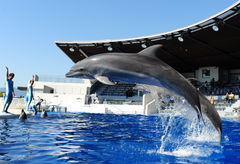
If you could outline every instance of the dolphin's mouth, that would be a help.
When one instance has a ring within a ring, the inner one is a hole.
[[[67,77],[75,77],[80,74],[78,73],[80,72],[70,70],[69,72],[64,75]]]
[[[71,78],[79,78],[90,79],[94,79],[94,77],[92,75],[77,71],[70,70],[69,72],[65,74],[66,77]]]

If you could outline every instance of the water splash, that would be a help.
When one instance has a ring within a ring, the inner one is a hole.
[[[156,153],[168,155],[179,156],[183,157],[190,156],[200,156],[204,157],[209,156],[213,153],[219,151],[220,144],[219,143],[219,135],[210,121],[206,116],[203,116],[205,124],[197,118],[197,114],[195,110],[186,102],[184,98],[176,95],[162,88],[155,87],[149,86],[145,86],[151,93],[153,98],[155,98],[155,104],[161,119],[161,130],[163,134],[160,138],[160,145],[155,152]],[[217,146],[215,148],[211,147],[203,146],[205,142],[211,142]],[[162,114],[167,112],[165,111],[167,110],[172,112],[168,112],[168,115]],[[163,108],[167,103],[169,108]],[[174,103],[169,105],[170,101],[174,101]],[[153,150],[148,152],[153,153]]]

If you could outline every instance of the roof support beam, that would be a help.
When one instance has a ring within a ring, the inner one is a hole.
[[[193,41],[208,47],[213,50],[217,51],[223,54],[227,53],[226,52],[218,48],[213,46],[208,43],[193,37],[188,35],[185,35],[183,36]]]
[[[180,61],[186,66],[188,66],[192,69],[195,69],[197,67],[193,65],[192,64],[187,62],[183,59],[181,57],[177,56],[170,52],[166,49],[163,47],[161,50],[162,52],[170,56],[172,56],[179,60]]]
[[[237,31],[240,31],[240,27],[226,23],[225,24],[225,25]]]
[[[82,53],[82,54],[85,58],[89,58],[88,57],[84,51],[80,48],[79,49],[80,53]]]
[[[211,45],[208,43],[201,40],[200,40],[188,35],[183,36],[189,39],[205,46],[209,47],[211,49],[216,51],[221,54],[235,59],[240,60],[240,57],[237,57],[230,54],[232,53],[227,52],[216,47]]]

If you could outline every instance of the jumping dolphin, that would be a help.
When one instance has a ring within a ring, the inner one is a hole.
[[[21,113],[19,117],[19,120],[26,120],[27,118],[27,116],[24,110],[22,108]]]
[[[185,98],[188,102],[195,110],[197,112],[198,118],[202,118],[202,112],[206,113],[207,116],[220,134],[221,136],[222,127],[221,120],[218,114],[214,108],[204,96],[184,77],[174,69],[162,61],[156,56],[162,53],[161,52],[162,45],[154,45],[143,50],[138,53],[104,53],[92,56],[80,61],[74,65],[71,69],[66,75],[66,77],[74,77],[81,78],[96,79],[104,84],[113,85],[119,82],[127,82],[131,83],[152,85],[167,89]]]

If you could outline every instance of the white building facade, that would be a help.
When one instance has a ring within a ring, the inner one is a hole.
[[[77,79],[57,78],[46,78],[46,76],[43,78],[36,76],[35,78],[35,82],[33,87],[34,89],[34,95],[35,99],[40,99],[40,98],[45,100],[47,106],[56,106],[60,107],[67,108],[67,110],[74,110],[75,108],[79,108],[85,104],[88,98],[89,92],[90,92],[91,82],[90,80]],[[37,102],[32,102],[35,103]]]

